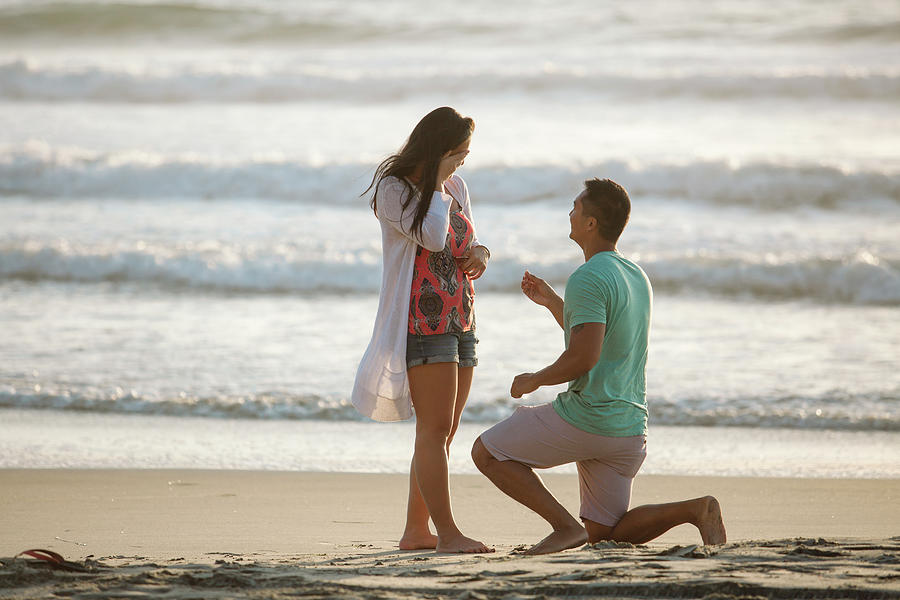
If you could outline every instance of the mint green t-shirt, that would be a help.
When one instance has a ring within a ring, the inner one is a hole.
[[[606,323],[606,328],[600,359],[589,372],[570,382],[567,390],[559,394],[552,405],[560,417],[583,431],[604,436],[621,437],[645,434],[647,429],[646,369],[652,300],[652,291],[649,280],[641,268],[618,253],[612,251],[595,254],[571,275],[566,286],[564,301],[565,344],[568,349],[571,328],[583,323]]]

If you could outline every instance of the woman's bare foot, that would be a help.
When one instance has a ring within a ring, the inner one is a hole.
[[[405,532],[399,541],[399,550],[435,549],[438,542],[438,537],[428,531],[424,532]]]
[[[481,542],[472,539],[461,534],[445,539],[438,538],[438,542],[435,550],[440,553],[491,553],[495,552],[495,548],[490,548]]]
[[[556,530],[532,547],[523,553],[527,555],[533,555],[553,553],[583,545],[588,539],[588,535],[584,527],[579,526],[560,530]]]
[[[701,503],[701,509],[697,518],[696,525],[700,532],[704,545],[724,544],[727,539],[726,532],[719,504],[716,498],[711,496],[707,496],[700,499]]]

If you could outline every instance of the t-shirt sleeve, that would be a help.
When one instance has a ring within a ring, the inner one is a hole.
[[[583,269],[578,269],[569,279],[566,286],[564,301],[564,311],[568,328],[587,323],[606,323],[609,298],[609,292],[603,280],[595,275]]]

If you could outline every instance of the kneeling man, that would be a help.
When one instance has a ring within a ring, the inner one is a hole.
[[[596,179],[585,182],[585,190],[576,198],[570,215],[571,237],[583,250],[585,261],[568,279],[563,301],[545,281],[525,271],[521,289],[535,303],[547,307],[564,331],[565,350],[554,363],[539,371],[515,376],[510,393],[516,399],[543,386],[569,382],[569,387],[550,404],[532,407],[519,406],[512,416],[480,435],[471,451],[476,466],[502,491],[540,515],[553,527],[553,532],[526,552],[532,554],[551,553],[605,539],[643,544],[679,524],[692,523],[698,528],[704,544],[721,544],[727,540],[718,502],[710,496],[665,504],[642,506],[628,511],[633,480],[646,455],[647,408],[645,375],[652,300],[651,284],[640,267],[619,254],[615,246],[630,216],[630,200],[625,190],[613,181]],[[579,475],[582,525],[556,500],[532,469],[551,467],[576,461]]]

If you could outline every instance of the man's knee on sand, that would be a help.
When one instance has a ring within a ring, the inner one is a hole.
[[[588,535],[588,543],[595,543],[603,541],[607,541],[612,539],[612,533],[615,527],[604,525],[587,519],[581,518]]]

